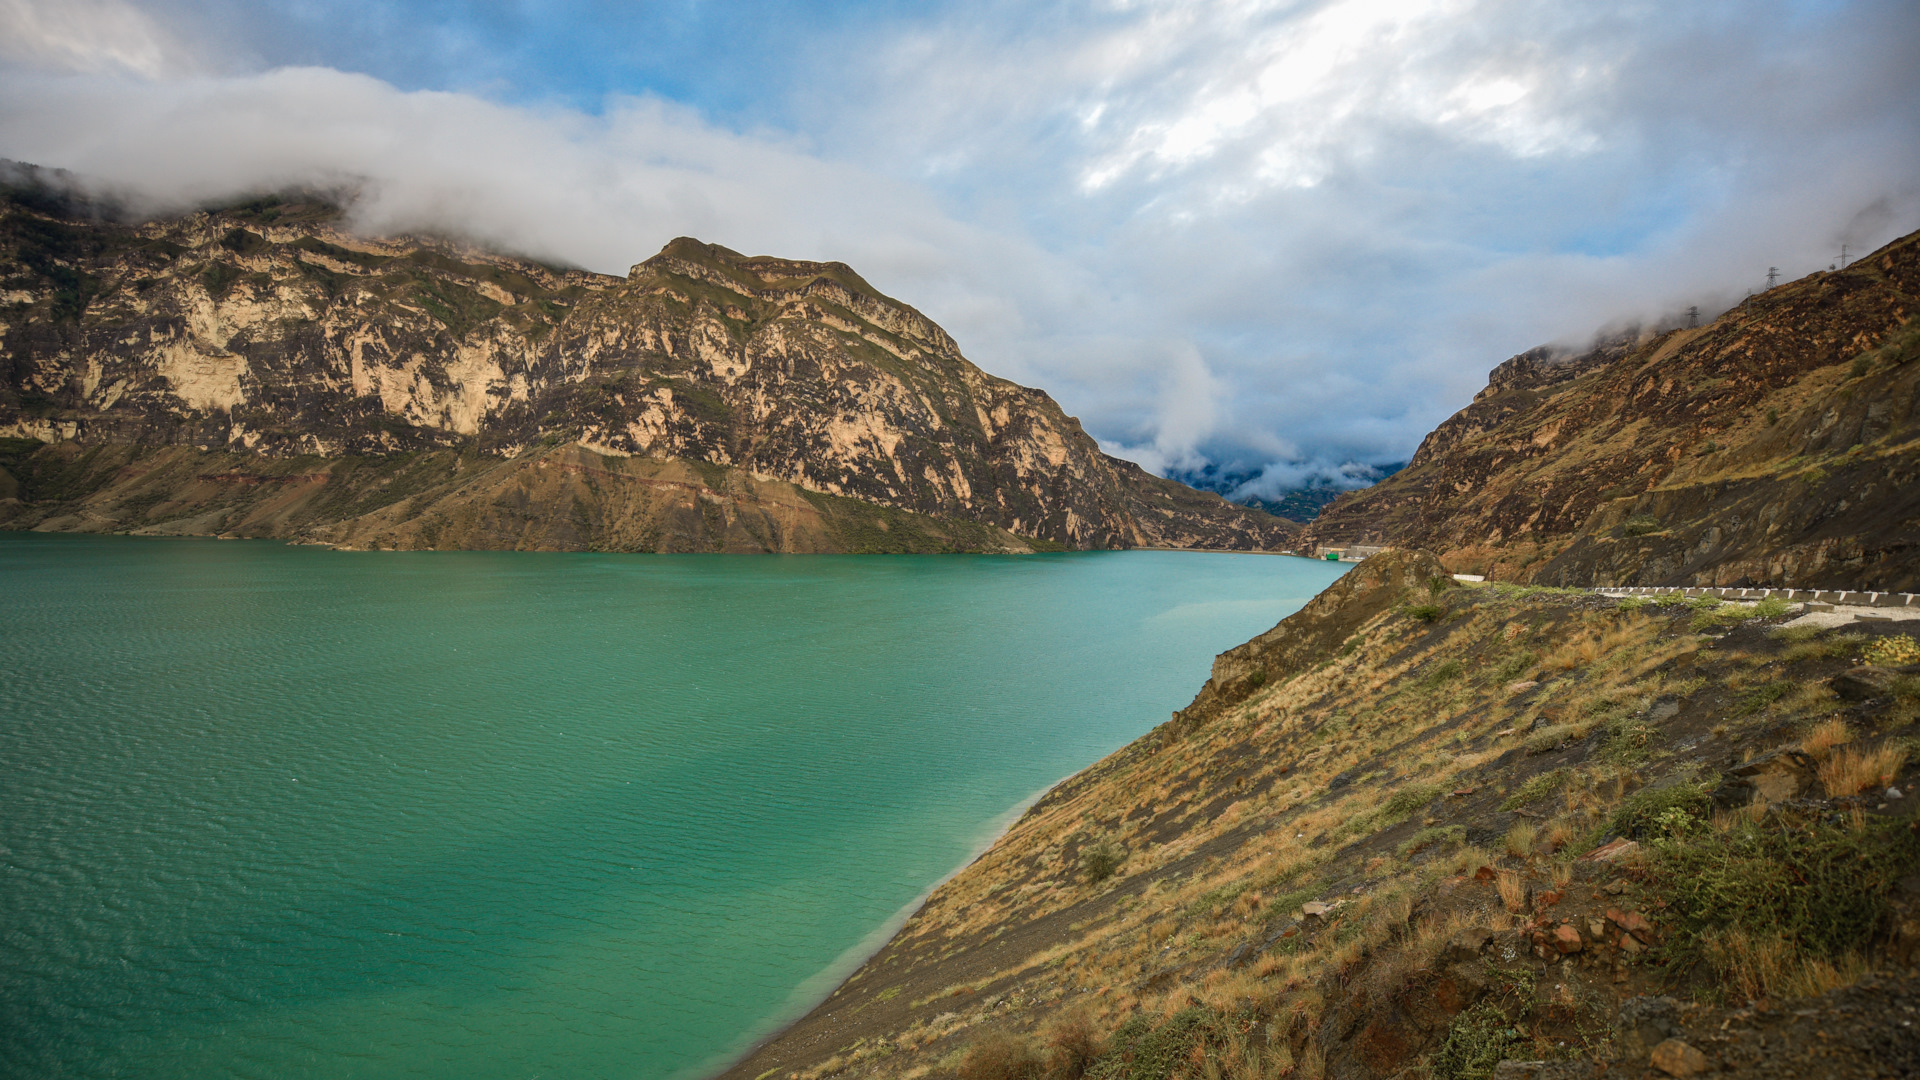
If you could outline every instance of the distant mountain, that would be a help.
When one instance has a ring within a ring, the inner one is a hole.
[[[1539,348],[1501,363],[1475,401],[1430,433],[1407,468],[1379,485],[1340,497],[1309,526],[1302,545],[1378,544],[1431,549],[1453,570],[1548,584],[1685,584],[1819,586],[1903,591],[1920,589],[1920,363],[1920,235],[1914,233],[1841,270],[1817,273],[1752,297],[1704,327],[1625,335],[1573,356]]]
[[[1323,509],[1346,491],[1355,490],[1350,481],[1356,479],[1368,484],[1375,483],[1405,467],[1405,462],[1366,466],[1362,475],[1348,478],[1349,483],[1337,484],[1331,478],[1315,476],[1305,485],[1283,490],[1271,497],[1241,497],[1234,501],[1301,524],[1312,522]],[[1170,478],[1198,489],[1215,492],[1232,499],[1235,493],[1249,482],[1258,478],[1258,473],[1220,470],[1210,466],[1203,469],[1171,472]]]
[[[749,256],[682,237],[620,279],[422,237],[371,239],[344,231],[339,207],[321,197],[274,197],[142,224],[70,194],[55,177],[14,166],[0,189],[0,486],[0,522],[11,528],[264,536],[378,547],[775,551],[960,550],[1157,547],[1272,550],[1291,545],[1295,525],[1113,460],[1047,394],[983,373],[923,314],[880,293],[846,265]]]

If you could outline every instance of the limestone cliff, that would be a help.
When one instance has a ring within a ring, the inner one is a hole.
[[[0,202],[0,357],[0,435],[11,436],[0,516],[13,527],[227,533],[397,546],[607,548],[625,550],[894,550],[1162,547],[1274,549],[1291,544],[1292,524],[1155,477],[1109,457],[1047,394],[983,373],[933,321],[877,291],[846,265],[749,256],[682,237],[619,279],[421,237],[374,239],[342,231],[338,208],[321,199],[270,198],[160,221],[125,223],[17,167]]]
[[[1920,234],[1904,237],[1841,271],[1818,273],[1748,299],[1707,326],[1624,336],[1572,357],[1538,349],[1500,364],[1476,400],[1429,435],[1407,468],[1372,488],[1341,497],[1310,525],[1302,545],[1398,544],[1433,549],[1453,570],[1548,584],[1673,584],[1816,586],[1905,591],[1920,584],[1920,363],[1920,333],[1910,323],[1920,304]]]

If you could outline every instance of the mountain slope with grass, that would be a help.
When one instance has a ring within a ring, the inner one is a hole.
[[[1749,585],[1915,591],[1920,584],[1920,386],[1920,235],[1914,233],[1839,271],[1817,273],[1752,297],[1703,327],[1623,335],[1575,356],[1537,349],[1498,366],[1474,402],[1429,434],[1408,467],[1369,489],[1344,495],[1310,523],[1303,546],[1394,545],[1431,549],[1454,571],[1540,584]]]
[[[1889,1077],[1920,1068],[1920,892],[1920,798],[1910,793],[1920,730],[1920,619],[1823,628],[1785,603],[1621,602],[1585,591],[1453,582],[1432,554],[1395,550],[1368,560],[1271,632],[1222,656],[1196,701],[1160,728],[1055,788],[980,858],[940,888],[892,941],[810,1014],[731,1068],[728,1078],[951,1077],[973,1080],[1560,1077],[1682,1075],[1697,1065],[1737,1076]]]
[[[984,373],[925,315],[879,292],[846,265],[749,256],[681,237],[619,279],[424,237],[370,238],[346,231],[340,206],[321,197],[270,197],[159,221],[130,222],[35,170],[14,166],[0,171],[0,523],[13,528],[269,536],[377,547],[768,551],[1019,550],[1154,547],[1273,550],[1290,545],[1297,526],[1112,460],[1047,394]]]

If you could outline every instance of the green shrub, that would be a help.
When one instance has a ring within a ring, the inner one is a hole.
[[[1629,517],[1620,525],[1622,536],[1633,537],[1645,535],[1658,531],[1661,527],[1659,522],[1652,514],[1640,513]]]
[[[1787,614],[1792,609],[1792,605],[1783,597],[1769,596],[1757,602],[1754,606],[1752,613],[1753,617],[1766,618],[1774,618]]]
[[[1430,623],[1435,622],[1446,614],[1447,610],[1444,606],[1437,604],[1421,604],[1408,606],[1404,612],[1408,617],[1421,622]]]
[[[1465,842],[1465,827],[1460,825],[1422,828],[1400,844],[1397,850],[1399,855],[1404,858],[1428,847],[1451,847]]]
[[[1086,1072],[1090,1080],[1168,1080],[1175,1070],[1188,1062],[1196,1047],[1218,1048],[1226,1042],[1228,1023],[1213,1009],[1194,1007],[1180,1011],[1156,1027],[1149,1017],[1136,1015],[1113,1032],[1106,1051]]]
[[[1511,682],[1537,665],[1538,657],[1533,652],[1522,650],[1507,657],[1494,671],[1494,682],[1502,684]]]
[[[1650,888],[1666,903],[1671,934],[1668,950],[1671,960],[1691,960],[1703,955],[1703,940],[1720,931],[1740,930],[1759,935],[1780,935],[1808,954],[1830,958],[1867,946],[1886,929],[1895,884],[1920,866],[1920,848],[1906,823],[1869,817],[1859,825],[1783,821],[1776,814],[1763,824],[1742,822],[1727,832],[1702,827],[1652,841]]]
[[[1794,690],[1794,684],[1787,682],[1775,682],[1748,690],[1740,697],[1737,710],[1740,715],[1748,715],[1762,711]]]
[[[1434,1080],[1484,1080],[1492,1076],[1495,1067],[1521,1044],[1522,1035],[1501,1011],[1491,1004],[1481,1003],[1461,1012],[1450,1024],[1445,1041],[1430,1057],[1429,1066]]]
[[[1619,764],[1633,764],[1651,757],[1653,740],[1658,734],[1658,728],[1632,717],[1625,717],[1609,722],[1608,735],[1599,748],[1598,754],[1605,760]]]
[[[1388,800],[1383,809],[1384,816],[1390,819],[1402,819],[1425,806],[1445,793],[1445,785],[1433,784],[1413,784],[1400,789]]]
[[[1653,604],[1652,598],[1644,595],[1634,595],[1621,598],[1616,605],[1617,609],[1626,612],[1635,612],[1645,609]]]
[[[1125,861],[1126,853],[1124,848],[1109,839],[1103,839],[1087,847],[1081,854],[1080,862],[1083,875],[1089,884],[1097,884],[1111,877]]]
[[[1669,826],[1672,820],[1668,811],[1677,809],[1696,817],[1702,817],[1711,811],[1710,785],[1704,782],[1684,781],[1643,788],[1629,795],[1616,809],[1610,820],[1610,829],[1619,835],[1640,838],[1647,838],[1657,835]]]
[[[1422,679],[1422,684],[1428,688],[1435,688],[1460,676],[1464,671],[1464,666],[1460,660],[1448,660],[1438,665],[1428,672]]]
[[[1564,786],[1568,778],[1568,771],[1562,767],[1538,775],[1529,780],[1500,805],[1500,811],[1511,812],[1556,793]]]

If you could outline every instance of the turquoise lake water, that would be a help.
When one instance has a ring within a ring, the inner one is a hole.
[[[0,534],[0,1072],[9,1077],[296,1078],[673,1078],[708,1071],[824,992],[889,919],[968,857],[1015,805],[1164,720],[1197,692],[1214,654],[1268,628],[1339,575],[1340,566],[1273,556],[1140,552],[1024,557],[733,557],[341,552],[264,543]]]

